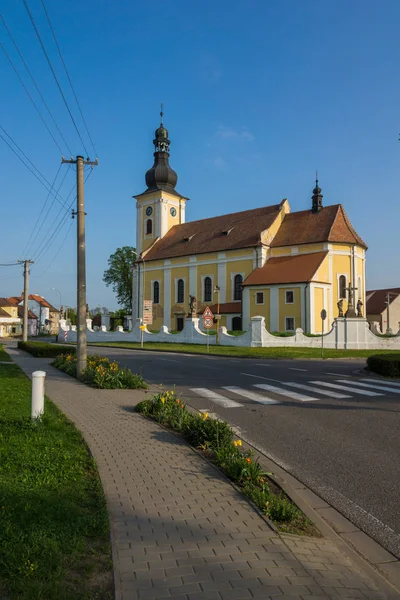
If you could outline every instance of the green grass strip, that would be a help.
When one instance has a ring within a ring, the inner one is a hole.
[[[11,359],[7,353],[4,349],[4,347],[1,343],[0,345],[0,362],[11,362]]]
[[[0,598],[24,600],[63,600],[92,599],[103,600],[112,598],[112,569],[108,519],[104,496],[96,466],[80,433],[52,403],[46,399],[44,417],[35,424],[30,418],[31,382],[16,365],[0,365]]]
[[[260,348],[231,347],[227,346],[213,346],[210,347],[209,355],[213,355],[246,358],[291,359],[321,358],[321,348],[266,347]],[[148,350],[197,354],[207,354],[207,345],[146,342],[143,349]],[[348,350],[324,349],[324,358],[366,358],[372,355],[381,354],[398,354],[398,351],[378,350]],[[91,343],[92,346],[117,347],[122,348],[140,349],[140,343],[132,342],[110,342],[106,343]]]

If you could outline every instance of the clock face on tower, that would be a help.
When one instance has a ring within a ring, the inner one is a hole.
[[[149,205],[146,209],[146,216],[151,216],[153,211],[152,207],[150,206]]]
[[[170,213],[172,217],[175,217],[177,213],[176,208],[172,207],[170,209]]]

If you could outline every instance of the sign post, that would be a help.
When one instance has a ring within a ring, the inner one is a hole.
[[[323,359],[324,345],[324,321],[325,321],[327,317],[327,313],[325,309],[322,309],[321,311],[322,327],[322,332],[321,351],[321,356]]]
[[[214,316],[212,312],[208,306],[207,306],[203,313],[202,317],[203,319],[203,325],[205,329],[210,329],[213,325],[213,320]],[[209,336],[207,332],[207,351],[209,354]]]
[[[144,332],[147,325],[151,325],[153,322],[153,304],[151,300],[143,300],[143,314],[140,328],[141,330],[141,348],[143,348],[144,340]]]

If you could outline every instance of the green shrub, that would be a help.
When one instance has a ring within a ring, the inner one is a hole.
[[[28,342],[18,341],[18,348],[27,352],[31,354],[36,357],[53,358],[65,353],[66,351],[71,354],[76,354],[76,350],[74,347],[57,345],[43,342]]]
[[[87,360],[87,366],[82,375],[81,381],[93,387],[101,389],[146,389],[148,386],[141,375],[132,373],[129,369],[122,369],[116,361],[111,361],[107,357],[89,356]],[[52,364],[53,366],[74,377],[77,377],[77,360],[75,355],[71,354],[64,354],[56,357]]]
[[[246,332],[247,331],[239,330],[227,330],[227,332],[229,335],[238,336],[244,335]]]
[[[374,355],[367,358],[367,365],[369,370],[377,373],[384,376],[391,377],[400,377],[400,352],[399,354],[387,355],[383,354],[379,355]]]
[[[286,523],[295,524],[301,516],[299,509],[283,493],[275,494],[271,492],[267,473],[263,472],[258,460],[254,460],[251,451],[242,452],[241,448],[242,444],[241,440],[233,440],[234,433],[227,423],[214,419],[210,419],[207,413],[193,415],[185,409],[185,405],[176,395],[174,391],[165,391],[141,402],[136,407],[137,411],[174,430],[180,432],[191,445],[204,451],[223,472],[242,489],[243,493],[247,496],[270,518],[287,529]],[[305,524],[310,524],[306,519]]]
[[[295,333],[293,332],[285,332],[273,331],[275,332],[271,332],[271,334],[277,337],[291,337],[295,335]]]

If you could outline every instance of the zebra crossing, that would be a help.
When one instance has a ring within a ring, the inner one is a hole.
[[[240,408],[246,405],[248,401],[264,405],[277,405],[294,400],[300,403],[321,401],[326,399],[335,400],[351,399],[357,396],[362,396],[370,398],[384,396],[384,391],[395,395],[400,394],[400,383],[388,382],[376,379],[363,379],[335,379],[335,383],[319,380],[311,380],[306,383],[300,383],[289,381],[282,381],[272,380],[274,383],[263,383],[251,384],[249,389],[237,386],[222,386],[219,392],[206,388],[189,388],[194,394],[224,408]],[[231,398],[232,395],[240,398],[240,402]]]

